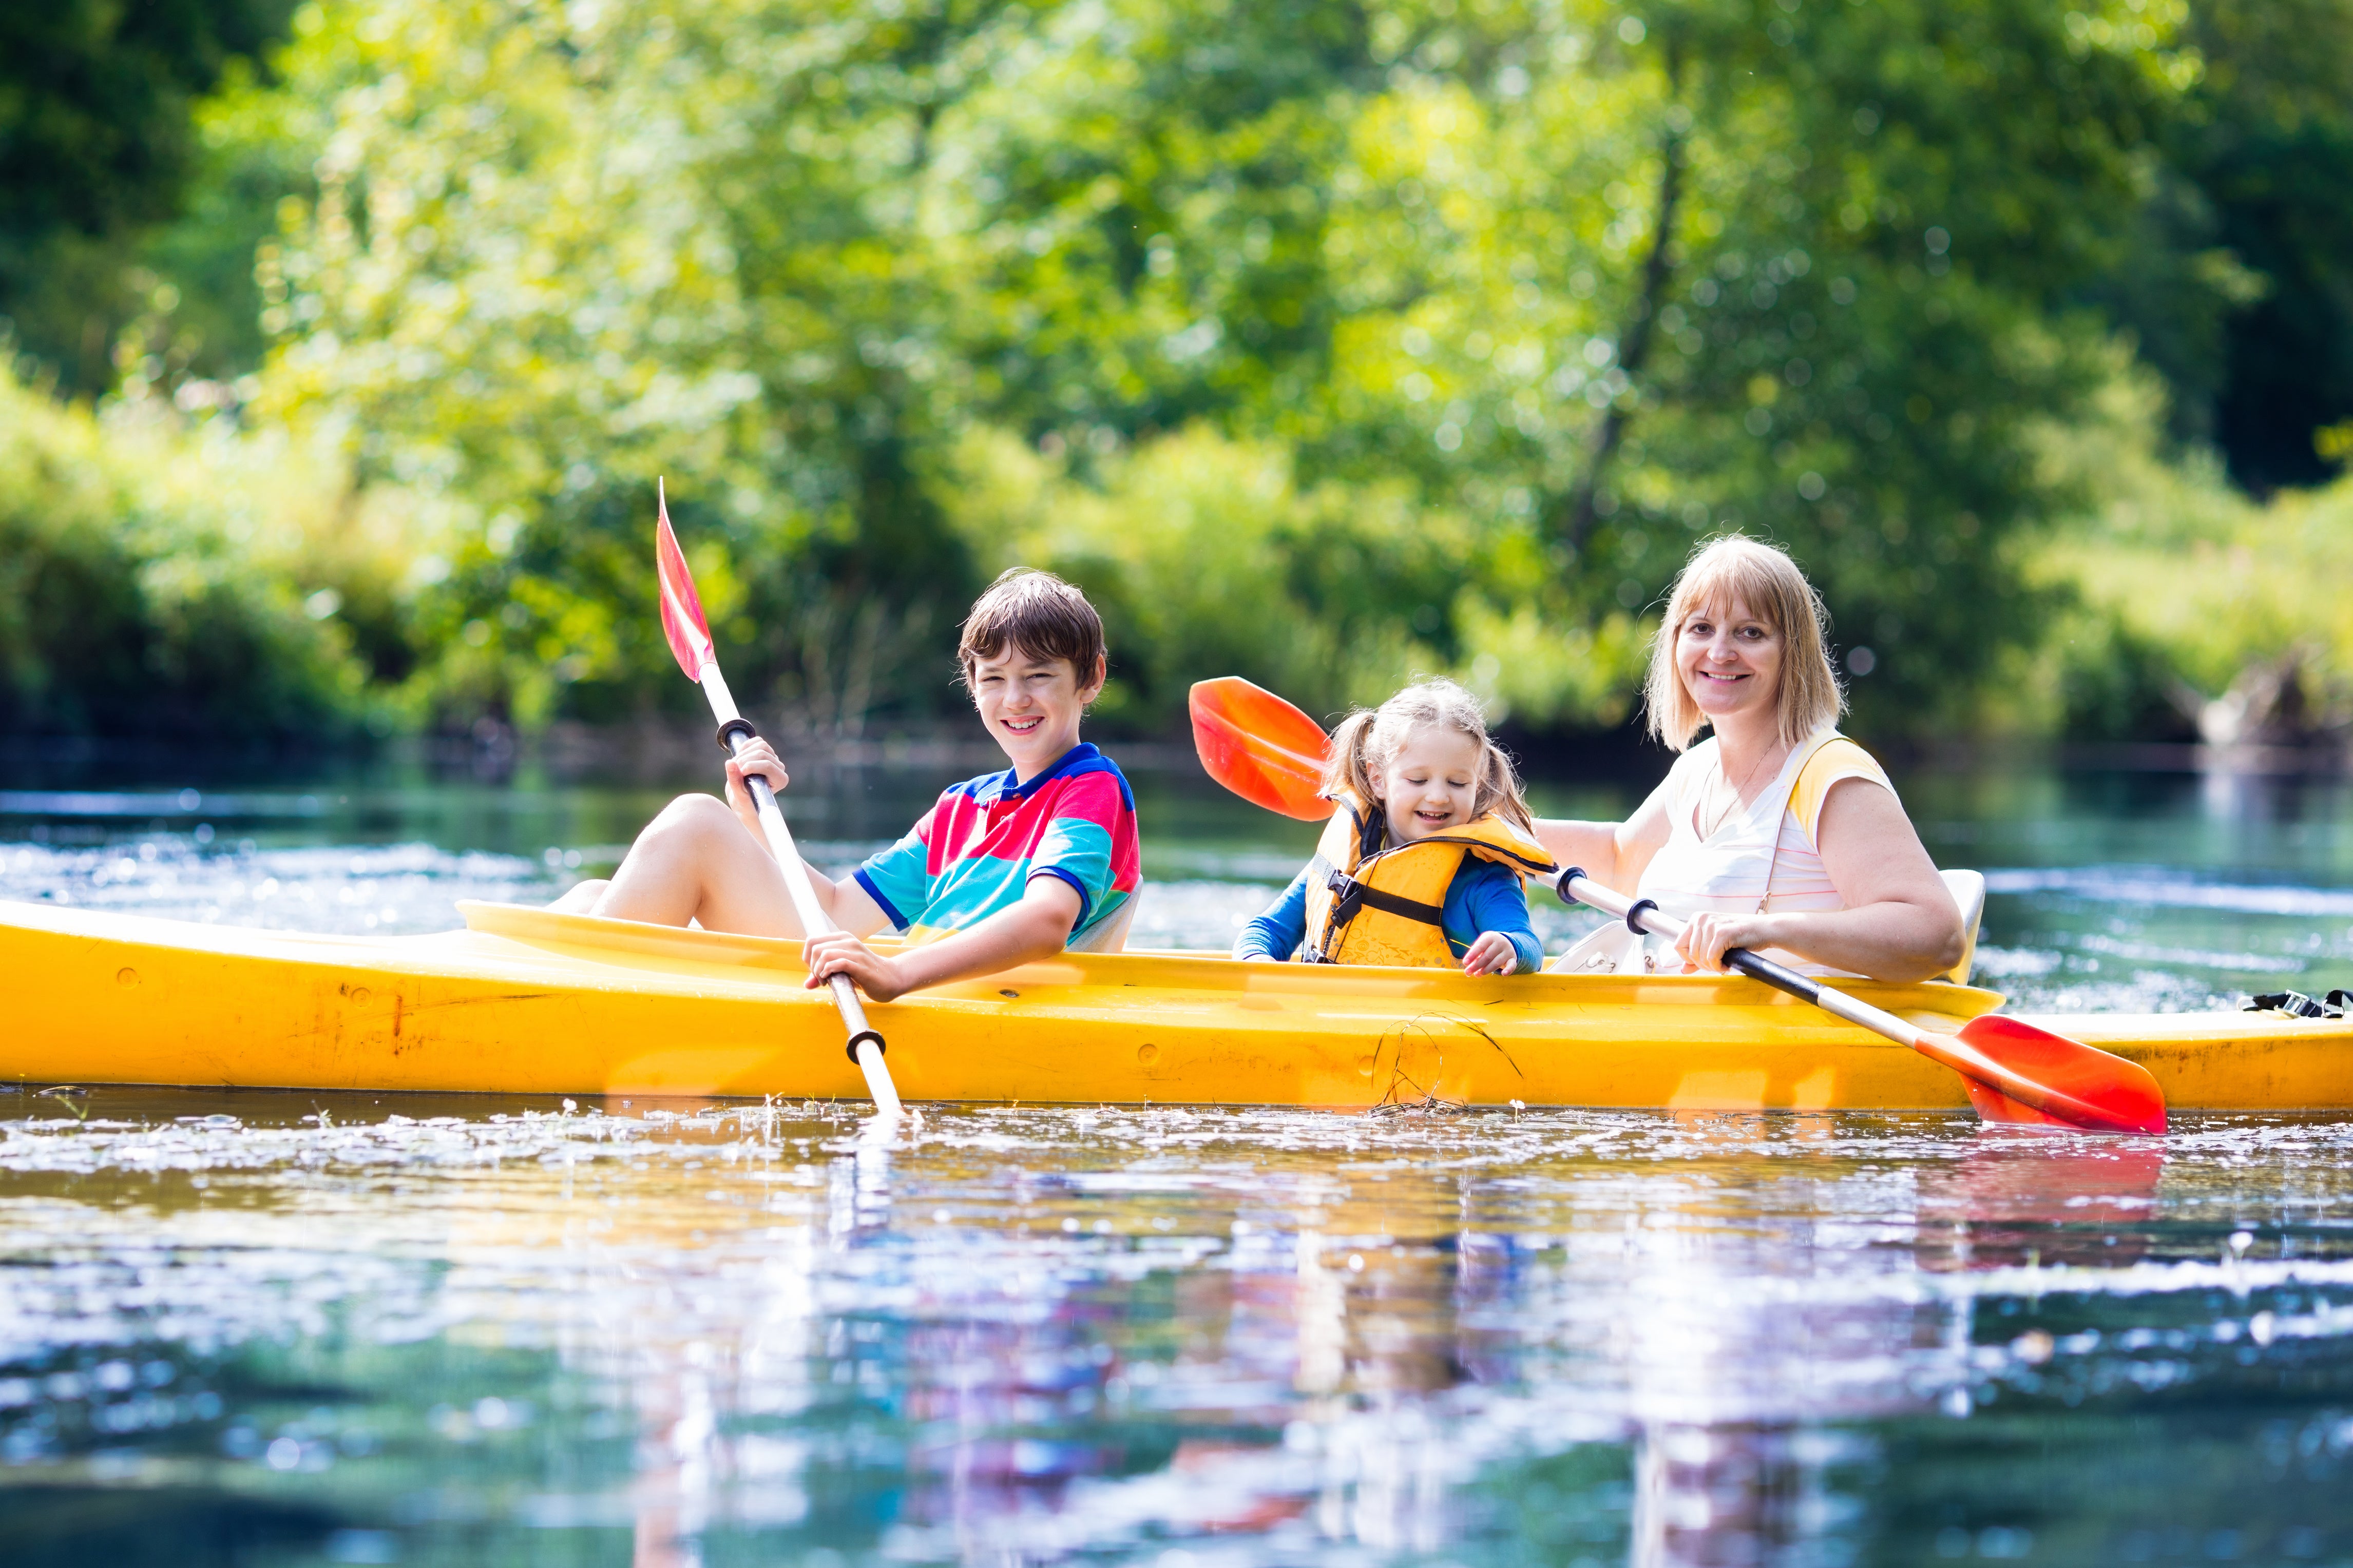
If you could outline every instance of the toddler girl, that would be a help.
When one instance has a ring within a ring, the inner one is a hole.
[[[1324,792],[1336,805],[1314,857],[1272,906],[1246,927],[1235,944],[1234,957],[1430,967],[1460,967],[1472,976],[1535,972],[1542,965],[1542,948],[1532,929],[1522,878],[1554,869],[1550,858],[1532,836],[1531,820],[1510,760],[1491,742],[1477,699],[1451,680],[1432,679],[1408,686],[1374,710],[1356,710],[1333,735]]]

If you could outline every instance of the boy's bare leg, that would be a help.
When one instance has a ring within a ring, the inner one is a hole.
[[[611,882],[607,879],[588,879],[577,883],[546,907],[552,910],[563,912],[586,914],[594,913],[597,902]]]
[[[604,884],[591,905],[578,912],[682,927],[698,919],[705,929],[753,935],[795,937],[801,934],[779,867],[723,801],[699,793],[676,797],[640,835],[608,883]],[[555,907],[564,908],[583,889],[575,889]]]

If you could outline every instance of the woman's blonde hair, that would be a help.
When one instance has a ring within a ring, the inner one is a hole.
[[[1476,697],[1455,681],[1440,678],[1420,680],[1399,690],[1375,710],[1355,709],[1334,731],[1324,779],[1324,795],[1335,798],[1344,788],[1369,805],[1383,801],[1373,782],[1375,774],[1386,769],[1412,733],[1429,726],[1450,730],[1477,742],[1481,750],[1472,816],[1495,813],[1526,831],[1533,832],[1533,820],[1513,763],[1489,736],[1482,707]]]
[[[1645,687],[1648,729],[1675,752],[1685,751],[1708,721],[1686,689],[1676,667],[1675,647],[1684,623],[1699,610],[1727,610],[1736,601],[1775,629],[1784,641],[1778,700],[1780,736],[1793,746],[1837,720],[1846,700],[1827,653],[1825,627],[1829,616],[1819,594],[1782,548],[1735,534],[1702,543],[1693,553],[1670,593],[1666,613],[1655,637]]]

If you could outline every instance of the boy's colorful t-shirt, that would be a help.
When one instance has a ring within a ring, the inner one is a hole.
[[[1090,743],[1081,743],[1027,784],[1018,784],[1011,769],[952,785],[903,839],[864,861],[854,878],[910,942],[931,940],[970,927],[1020,900],[1032,879],[1055,876],[1079,893],[1082,909],[1070,938],[1072,943],[1118,912],[1140,884],[1140,848],[1133,794],[1116,765]]]

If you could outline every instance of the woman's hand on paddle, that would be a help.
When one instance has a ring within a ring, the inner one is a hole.
[[[1508,935],[1497,931],[1488,931],[1481,934],[1466,951],[1462,962],[1463,972],[1470,976],[1510,974],[1517,966],[1517,951]]]
[[[1690,917],[1675,947],[1685,963],[1685,972],[1725,973],[1724,953],[1735,948],[1758,949],[1777,942],[1775,917],[1704,912]]]
[[[810,972],[807,988],[817,989],[826,985],[836,973],[848,974],[866,996],[876,1002],[890,1002],[913,988],[901,975],[898,960],[873,952],[861,940],[844,931],[832,931],[807,940],[803,952]]]

